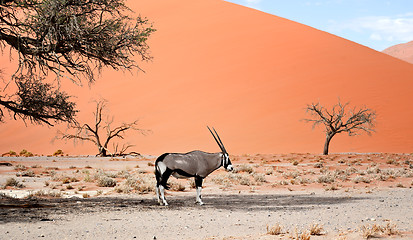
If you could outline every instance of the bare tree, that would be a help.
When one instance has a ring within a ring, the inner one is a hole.
[[[78,83],[85,78],[90,84],[96,79],[96,75],[106,66],[118,70],[127,70],[140,69],[133,57],[135,55],[140,56],[142,60],[150,60],[149,47],[146,42],[150,35],[155,31],[145,18],[137,17],[133,19],[127,15],[132,11],[120,0],[0,0],[0,51],[9,50],[12,57],[17,52],[18,60],[17,69],[4,87],[0,87],[0,107],[23,119],[29,119],[36,123],[46,123],[51,125],[51,121],[73,121],[76,112],[75,106],[63,92],[49,84],[44,83],[44,77],[53,73],[58,81],[53,82],[58,86],[60,79],[68,78]],[[22,89],[35,85],[42,89],[40,100],[29,102],[30,98],[21,99]],[[15,82],[18,87],[17,93],[4,93],[10,82]],[[42,107],[37,109],[28,106],[33,104]],[[5,116],[0,108],[0,121]],[[54,104],[58,102],[63,104]]]
[[[126,154],[126,150],[134,145],[123,144],[121,148],[119,148],[119,144],[113,144],[114,151],[113,149],[112,153],[108,148],[109,144],[113,139],[117,138],[124,139],[124,135],[127,131],[132,130],[140,132],[142,134],[148,133],[148,130],[138,128],[138,119],[130,123],[123,123],[119,126],[113,128],[112,125],[115,117],[105,117],[103,112],[104,112],[107,106],[107,100],[96,101],[96,112],[94,112],[95,122],[92,124],[76,124],[70,127],[75,130],[74,134],[58,132],[58,138],[63,139],[71,139],[75,140],[88,141],[93,143],[97,146],[98,150],[97,156],[118,156]]]
[[[358,135],[360,131],[370,134],[374,131],[376,115],[376,112],[366,107],[355,108],[349,108],[349,103],[342,104],[340,101],[329,110],[318,103],[314,103],[307,105],[306,111],[314,117],[309,119],[304,119],[304,121],[313,123],[313,128],[322,123],[325,127],[326,138],[324,146],[323,154],[328,156],[330,142],[335,135],[340,133],[345,132],[352,136]]]

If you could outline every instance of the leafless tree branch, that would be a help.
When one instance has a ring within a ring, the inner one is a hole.
[[[328,109],[318,103],[314,103],[307,105],[306,110],[313,118],[303,119],[305,121],[313,124],[313,128],[321,124],[325,125],[326,140],[323,153],[327,156],[329,148],[329,144],[332,138],[338,133],[347,132],[351,136],[358,135],[360,131],[370,134],[374,132],[376,112],[366,107],[355,108],[348,110],[349,103],[342,104],[339,99],[338,103],[333,106],[331,110]]]
[[[103,112],[107,106],[107,100],[99,100],[101,101],[96,101],[95,122],[94,124],[85,124],[81,125],[77,124],[70,127],[76,132],[72,134],[64,133],[60,131],[57,133],[59,139],[88,141],[93,143],[97,146],[98,150],[98,156],[115,156],[124,155],[127,149],[128,149],[134,145],[124,145],[119,149],[118,144],[114,145],[114,150],[112,153],[108,148],[109,144],[112,140],[116,138],[123,139],[127,131],[132,130],[137,131],[144,135],[146,135],[150,131],[138,128],[138,119],[130,123],[123,123],[119,126],[115,127],[112,129],[111,125],[113,124],[113,117],[105,123],[103,119],[104,115]],[[105,136],[101,136],[101,131],[103,132],[105,129]]]

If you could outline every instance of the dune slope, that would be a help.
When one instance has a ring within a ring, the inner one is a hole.
[[[109,101],[110,115],[115,115],[115,122],[131,121],[139,117],[142,128],[153,130],[151,134],[144,136],[137,133],[129,133],[124,140],[135,145],[135,150],[143,153],[182,152],[198,149],[209,151],[219,151],[205,125],[214,126],[220,134],[229,153],[239,153],[321,152],[324,142],[323,128],[312,129],[310,124],[303,122],[306,104],[319,101],[328,106],[340,99],[344,102],[349,101],[354,105],[365,105],[377,111],[378,116],[376,131],[372,136],[349,137],[345,135],[338,135],[332,140],[330,152],[413,152],[413,109],[410,105],[413,100],[413,65],[347,40],[292,21],[220,0],[164,0],[160,1],[142,0],[137,2],[129,1],[130,8],[153,21],[157,31],[150,40],[154,61],[142,64],[145,73],[134,74],[105,70],[98,82],[90,88],[81,88],[67,84],[69,91],[75,95],[80,110],[79,121],[93,121],[93,100],[102,97]],[[70,154],[96,154],[94,145],[87,143],[74,146],[72,142],[52,141],[57,128],[65,129],[65,124],[53,128],[25,125],[18,121],[8,120],[0,126],[0,152],[26,148],[36,153],[51,154],[58,148]],[[8,55],[2,55],[2,61],[8,61]]]
[[[411,41],[409,42],[400,44],[392,46],[382,51],[385,53],[389,55],[400,59],[413,64],[413,41]]]

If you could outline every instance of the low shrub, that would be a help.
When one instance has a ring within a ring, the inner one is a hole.
[[[155,184],[156,186],[155,180],[153,177],[145,174],[136,174],[138,175],[130,176],[128,177],[121,187],[123,187],[124,192],[135,190],[140,193],[144,193],[153,192],[155,191]]]
[[[29,198],[36,197],[44,197],[48,198],[46,197],[58,198],[62,197],[62,193],[57,191],[50,191],[38,190],[40,191],[33,192],[28,196]]]
[[[263,183],[267,182],[267,181],[264,174],[260,173],[256,173],[252,176],[254,177],[254,181],[258,183]]]
[[[244,165],[240,165],[236,167],[235,166],[234,173],[245,172],[250,174],[254,173],[254,171],[253,167],[249,165],[243,164]]]
[[[14,170],[23,171],[27,169],[27,167],[25,165],[19,164],[15,166],[14,169]]]
[[[24,185],[14,178],[7,178],[6,181],[5,185],[3,186],[7,187],[7,186],[19,188],[24,188]]]
[[[115,187],[117,184],[117,182],[113,179],[109,177],[105,176],[98,178],[97,185],[100,187]]]
[[[283,227],[279,224],[277,222],[277,224],[271,227],[270,228],[267,224],[267,234],[270,235],[279,235],[284,233],[283,231]]]
[[[25,157],[30,157],[34,156],[33,153],[30,152],[25,149],[24,149],[20,151],[19,155]]]
[[[53,156],[63,156],[64,154],[64,152],[60,149],[56,150],[53,154]]]
[[[21,177],[35,177],[35,174],[32,170],[29,170],[25,171],[16,173],[16,176]]]
[[[335,177],[331,174],[328,173],[328,174],[320,176],[319,178],[318,176],[317,182],[320,183],[331,183],[335,182]]]

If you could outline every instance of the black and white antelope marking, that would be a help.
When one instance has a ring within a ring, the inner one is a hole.
[[[164,190],[168,188],[167,181],[171,175],[177,178],[188,178],[193,177],[195,178],[196,192],[197,194],[196,199],[196,203],[203,205],[201,197],[201,192],[203,179],[218,168],[222,166],[228,171],[232,171],[233,167],[228,154],[220,138],[214,128],[214,134],[209,127],[208,128],[221,150],[219,153],[209,153],[201,151],[193,151],[186,153],[166,153],[158,157],[155,163],[155,174],[157,183],[156,186],[156,191],[158,202],[162,205],[168,205],[165,196]]]

